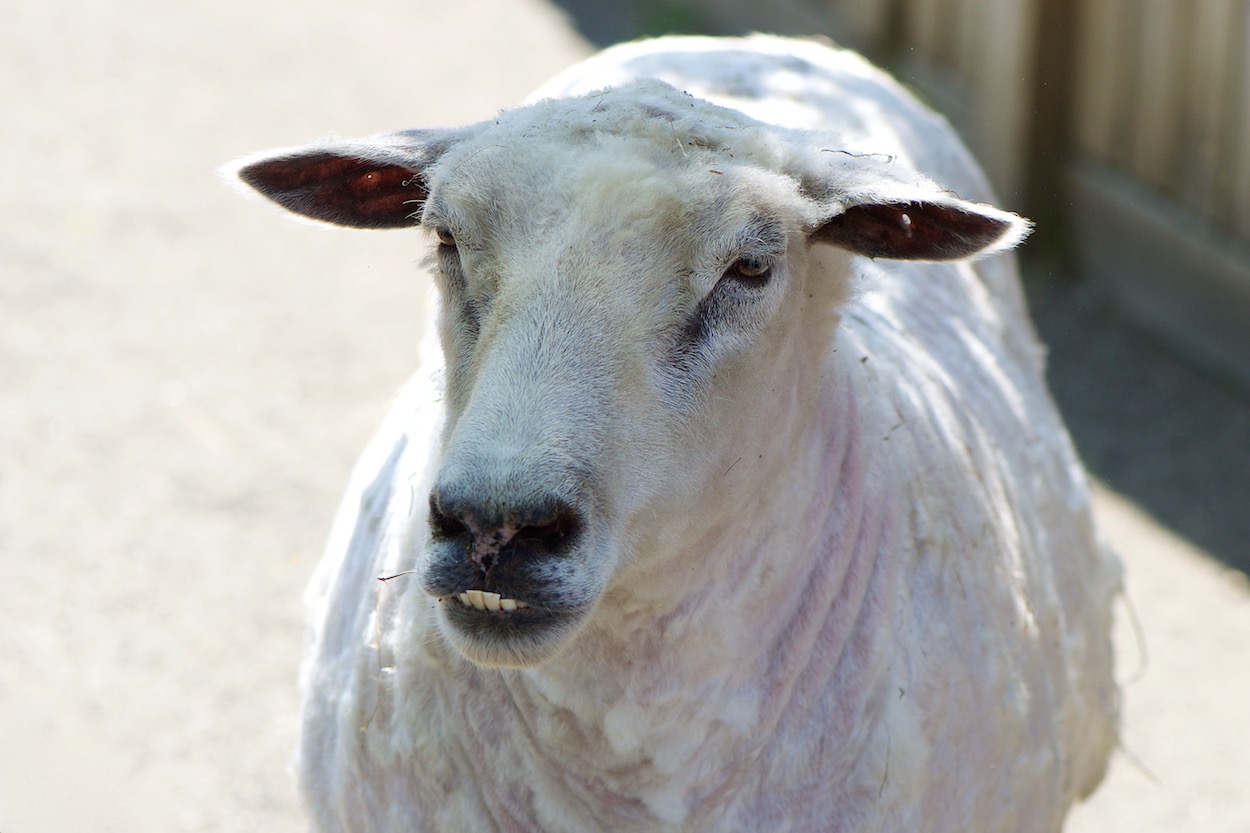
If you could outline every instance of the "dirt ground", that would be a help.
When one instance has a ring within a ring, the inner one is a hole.
[[[296,671],[302,644],[299,599],[352,463],[400,382],[414,366],[416,310],[430,298],[411,234],[339,232],[294,222],[224,186],[214,169],[241,154],[336,134],[345,136],[486,118],[592,48],[561,11],[543,0],[469,0],[456,4],[312,0],[117,0],[111,4],[9,0],[0,32],[0,95],[5,112],[0,163],[0,661],[0,833],[295,831],[304,828],[287,769],[296,731]],[[1213,440],[1231,475],[1183,482],[1183,501],[1134,485],[1166,481],[1190,464],[1178,440],[1123,451],[1097,402],[1120,401],[1113,382],[1123,374],[1101,336],[1122,323],[1088,314],[1088,297],[1046,282],[1034,295],[1065,372],[1054,381],[1060,401],[1088,426],[1096,472],[1116,488],[1100,491],[1099,507],[1108,535],[1127,556],[1130,596],[1145,635],[1144,648],[1125,615],[1119,638],[1127,696],[1125,746],[1104,789],[1073,818],[1073,831],[1250,831],[1250,792],[1244,788],[1250,725],[1241,695],[1250,685],[1250,593],[1243,575],[1221,564],[1249,554],[1227,512],[1247,513],[1236,477],[1250,459],[1246,404],[1197,382],[1210,401],[1172,394],[1168,405]],[[1208,540],[1168,507],[1205,506],[1224,536]],[[1142,352],[1121,339],[1127,362]]]

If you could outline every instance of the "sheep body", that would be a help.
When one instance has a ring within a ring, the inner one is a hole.
[[[983,177],[947,125],[856,55],[811,43],[759,37],[744,40],[670,39],[611,49],[545,86],[528,105],[471,134],[443,133],[298,152],[322,166],[322,153],[405,166],[425,177],[422,223],[455,238],[456,253],[440,250],[441,338],[360,461],[308,596],[312,628],[305,669],[300,781],[316,830],[685,831],[1058,831],[1071,803],[1097,786],[1115,740],[1117,699],[1107,633],[1119,568],[1096,539],[1084,476],[1042,381],[1042,353],[1030,328],[1010,255],[938,263],[872,259],[810,241],[819,225],[871,193],[892,206],[914,187],[910,168],[975,201],[991,199]],[[579,618],[544,641],[481,636],[458,625],[455,592],[435,592],[448,567],[437,553],[468,535],[470,559],[489,558],[475,529],[436,529],[458,483],[487,484],[516,502],[518,472],[562,472],[550,489],[585,510],[574,559],[543,561],[552,610],[575,598]],[[307,197],[301,184],[268,185],[253,159],[241,175],[295,210],[342,222],[341,197]],[[684,311],[715,296],[722,271],[733,294],[676,347],[650,348]],[[1019,220],[976,205],[1002,232],[975,249],[1004,249],[1025,232]],[[680,281],[655,264],[693,264]],[[767,262],[772,283],[750,281]]]

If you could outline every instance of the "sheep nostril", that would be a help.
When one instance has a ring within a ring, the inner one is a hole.
[[[439,540],[448,540],[462,537],[469,534],[468,526],[462,521],[453,515],[443,511],[436,492],[430,496],[429,502],[430,510],[430,528],[435,538]]]
[[[578,514],[569,507],[561,503],[552,507],[545,517],[535,518],[517,530],[513,538],[516,543],[552,551],[556,551],[564,547],[579,530],[581,525]]]

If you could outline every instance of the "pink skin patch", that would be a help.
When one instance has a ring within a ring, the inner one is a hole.
[[[521,527],[511,520],[505,521],[501,527],[484,528],[470,519],[464,519],[464,523],[470,534],[470,541],[468,549],[468,556],[483,573],[488,572],[493,566],[498,555],[515,537]]]

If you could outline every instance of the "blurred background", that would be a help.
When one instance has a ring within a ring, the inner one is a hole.
[[[1129,593],[1117,636],[1126,691],[1125,747],[1103,789],[1074,815],[1070,831],[1250,831],[1250,723],[1242,699],[1250,685],[1250,34],[1250,0],[590,0],[353,0],[182,0],[7,0],[0,41],[0,523],[0,832],[303,830],[287,766],[295,742],[302,594],[352,462],[415,361],[419,310],[431,299],[412,234],[345,232],[299,223],[236,193],[214,173],[219,164],[259,149],[406,127],[457,124],[488,117],[598,46],[647,34],[762,30],[833,37],[889,67],[956,124],[985,164],[1007,205],[1039,220],[1023,256],[1033,313],[1051,352],[1050,383],[1094,477],[1103,529],[1127,561]]]

